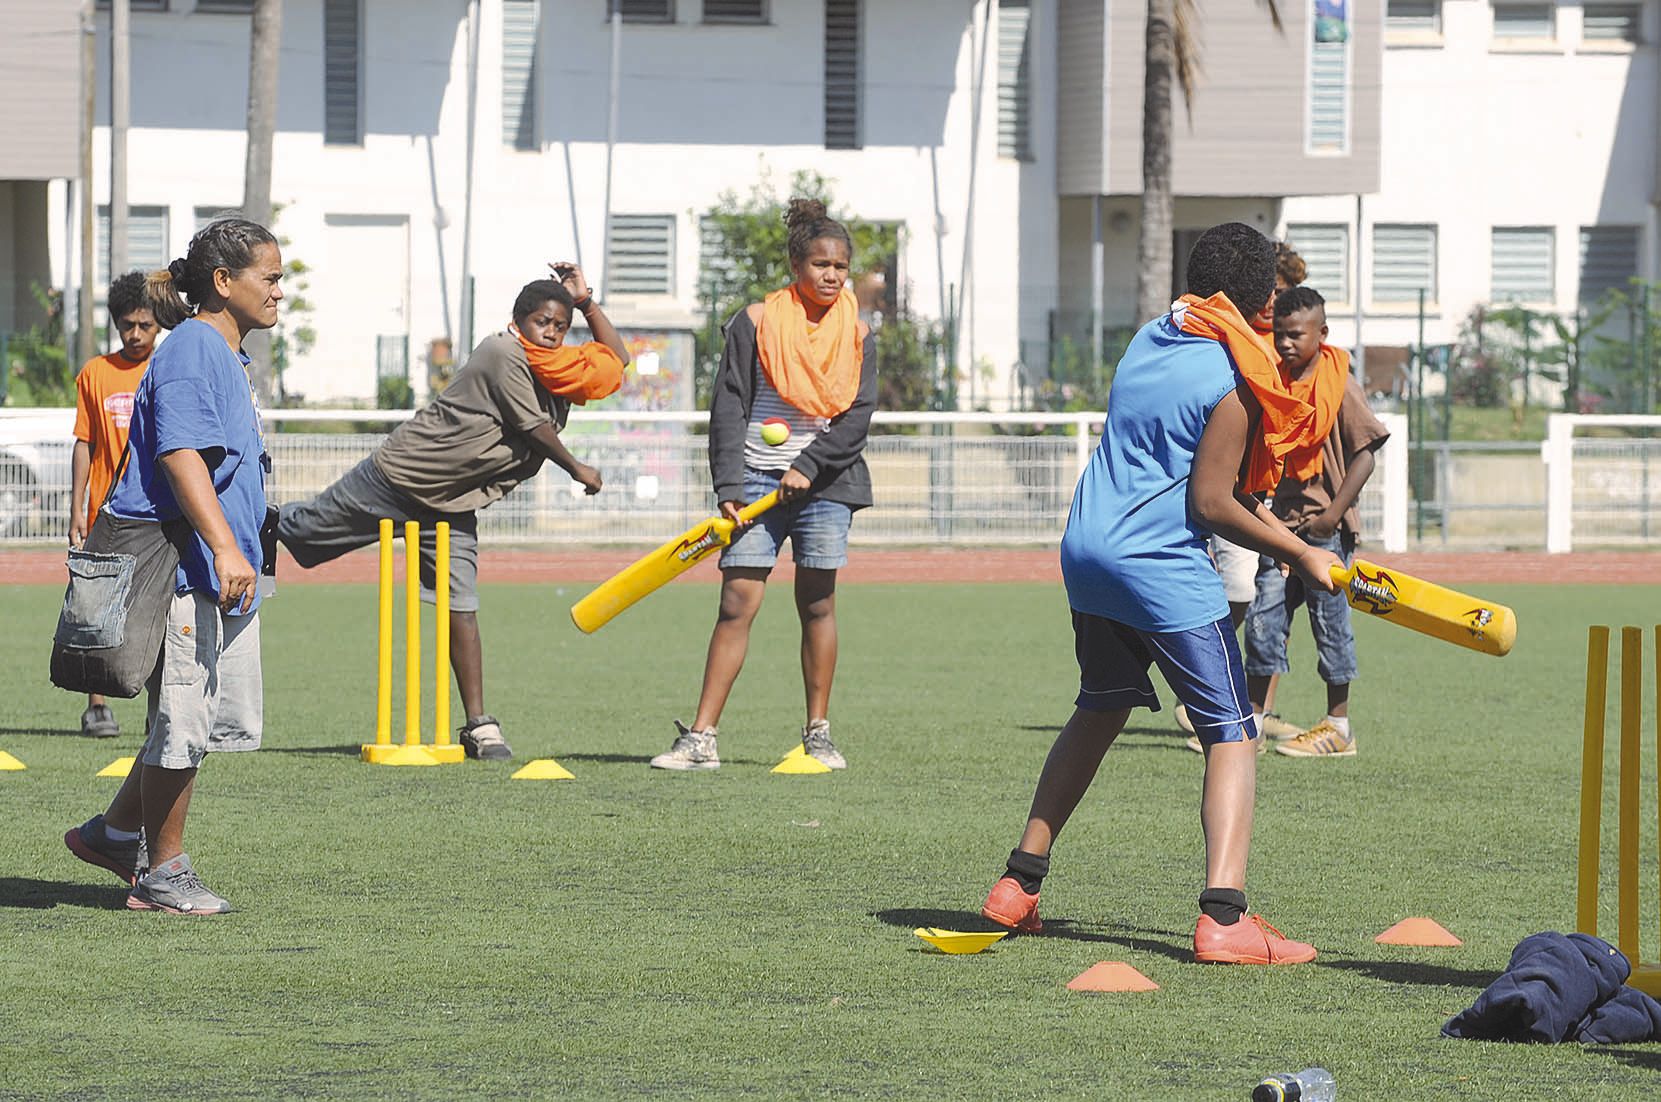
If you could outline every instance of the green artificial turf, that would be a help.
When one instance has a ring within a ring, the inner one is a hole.
[[[910,934],[916,925],[985,929],[977,908],[1018,834],[1039,767],[1076,688],[1068,615],[1058,586],[846,586],[841,596],[842,657],[834,701],[835,736],[853,764],[844,775],[785,777],[768,773],[796,738],[801,696],[792,605],[778,592],[764,610],[722,730],[719,773],[675,776],[646,768],[694,704],[716,592],[691,583],[670,587],[592,638],[569,626],[573,587],[486,587],[483,614],[489,701],[521,761],[553,755],[576,774],[575,782],[511,782],[512,764],[378,770],[355,760],[372,723],[372,589],[290,586],[265,612],[266,749],[209,759],[193,804],[188,846],[206,880],[238,906],[229,917],[181,918],[126,912],[116,878],[72,859],[60,841],[64,829],[102,808],[116,783],[93,773],[138,744],[139,702],[117,704],[126,735],[113,744],[70,735],[81,704],[46,684],[46,648],[60,590],[0,587],[1,745],[29,766],[0,776],[0,1097],[539,1097],[1244,1098],[1260,1074],[1322,1063],[1348,1099],[1635,1097],[1661,1083],[1661,1047],[1526,1047],[1444,1040],[1438,1027],[1493,978],[1523,935],[1572,925],[1585,624],[1661,611],[1661,588],[1493,587],[1520,615],[1517,652],[1499,661],[1358,617],[1357,759],[1263,761],[1250,886],[1253,908],[1323,952],[1315,965],[1269,970],[1188,963],[1202,859],[1197,809],[1201,765],[1162,715],[1137,714],[1057,848],[1043,903],[1045,935],[1009,938],[981,956],[943,957]],[[1063,985],[1099,960],[1126,960],[1161,985],[1154,994],[1086,995]],[[1313,723],[1324,699],[1302,619],[1281,711]],[[1373,944],[1374,934],[1408,915],[1431,915],[1466,940],[1463,949],[1404,949]],[[1644,929],[1655,951],[1655,849],[1646,863]],[[1611,842],[1605,912],[1613,915]]]

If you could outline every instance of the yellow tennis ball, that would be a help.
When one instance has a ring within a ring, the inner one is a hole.
[[[770,446],[779,446],[786,442],[791,434],[790,426],[785,420],[778,418],[769,418],[762,423],[760,430],[760,435],[763,442]]]

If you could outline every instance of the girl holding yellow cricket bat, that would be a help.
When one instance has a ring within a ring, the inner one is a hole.
[[[836,571],[846,563],[847,540],[853,512],[872,503],[871,478],[862,455],[876,398],[875,343],[847,286],[853,247],[848,231],[817,200],[791,199],[786,217],[792,283],[735,314],[724,329],[725,343],[711,404],[709,450],[714,489],[722,514],[737,522],[740,507],[777,490],[780,503],[756,519],[721,555],[722,588],[696,712],[690,728],[677,720],[672,748],[650,761],[655,769],[688,770],[718,769],[717,724],[745,658],[751,626],[763,600],[767,578],[786,538],[792,544],[806,711],[802,735],[803,751],[832,768],[845,768],[846,762],[831,740],[828,707],[838,648],[835,608]]]

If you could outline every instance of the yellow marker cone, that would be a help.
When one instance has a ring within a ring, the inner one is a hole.
[[[553,758],[545,758],[532,760],[512,775],[510,779],[535,780],[558,780],[575,779],[574,775]]]
[[[977,954],[1008,935],[1008,931],[990,932],[961,932],[932,928],[915,928],[914,934],[945,953],[954,955]]]
[[[135,764],[137,758],[129,756],[118,758],[95,775],[99,777],[124,777],[128,776]]]
[[[23,770],[27,767],[21,761],[9,753],[4,751],[0,751],[0,771],[18,771]]]
[[[770,771],[776,774],[786,774],[803,775],[829,773],[832,769],[819,760],[807,755],[802,745],[797,745]]]

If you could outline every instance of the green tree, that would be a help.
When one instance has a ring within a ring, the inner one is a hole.
[[[721,327],[739,310],[791,282],[785,214],[789,197],[818,198],[836,215],[830,180],[815,172],[793,173],[787,195],[781,196],[765,171],[745,196],[729,189],[718,197],[717,203],[701,215],[702,256],[699,289],[707,321],[696,337],[696,397],[699,408],[707,408],[723,342]],[[889,288],[890,307],[875,323],[878,350],[879,404],[886,408],[919,409],[936,405],[944,344],[940,324],[916,317],[900,304],[896,288]],[[851,283],[876,273],[890,274],[901,243],[901,226],[838,215],[852,238]]]

